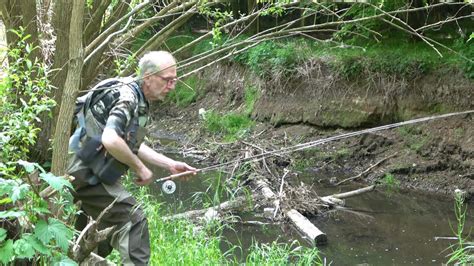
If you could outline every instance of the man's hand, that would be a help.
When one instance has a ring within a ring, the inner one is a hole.
[[[150,169],[149,169],[144,165],[143,165],[137,169],[135,169],[135,173],[137,177],[135,180],[134,180],[137,185],[142,186],[148,185],[154,181],[153,174]]]
[[[189,175],[184,175],[186,176],[180,177],[185,180],[186,180],[190,177],[188,176],[191,175],[196,175],[197,171],[197,169],[188,165],[188,164],[179,161],[175,161],[174,163],[170,165],[169,169],[172,174],[176,174],[186,172],[190,172]]]

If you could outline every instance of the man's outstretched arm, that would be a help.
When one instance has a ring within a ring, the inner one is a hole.
[[[184,162],[176,161],[166,156],[155,151],[149,147],[145,144],[141,144],[138,153],[138,157],[142,160],[165,169],[169,169],[169,171],[173,174],[189,171],[196,171],[197,169],[188,165]]]

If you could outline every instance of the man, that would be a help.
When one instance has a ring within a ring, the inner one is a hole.
[[[173,174],[190,171],[191,174],[197,170],[183,162],[176,161],[156,152],[142,142],[144,137],[131,129],[133,124],[139,124],[138,132],[143,129],[147,121],[148,101],[163,100],[167,93],[174,89],[177,80],[176,67],[176,62],[172,55],[164,51],[156,51],[145,54],[139,62],[139,69],[140,73],[138,79],[107,80],[96,86],[96,90],[84,98],[90,97],[89,106],[84,106],[84,127],[87,134],[81,138],[81,147],[94,136],[100,136],[101,143],[108,154],[131,169],[136,175],[135,183],[142,186],[152,183],[154,179],[153,174],[144,162],[167,169]],[[110,253],[112,247],[119,251],[125,265],[145,265],[149,263],[150,251],[149,235],[146,217],[134,198],[124,188],[119,181],[111,182],[102,179],[91,166],[84,162],[88,158],[81,157],[74,153],[68,172],[77,178],[73,183],[75,189],[74,196],[76,201],[81,200],[84,213],[96,219],[101,212],[115,200],[113,206],[102,219],[100,229],[116,225],[115,230],[108,241],[99,245],[98,254],[104,257]],[[83,215],[78,218],[77,227],[82,228],[87,224],[86,217]],[[99,164],[100,169],[105,168]]]

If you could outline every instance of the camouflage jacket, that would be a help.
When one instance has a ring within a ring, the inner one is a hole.
[[[91,98],[89,107],[78,111],[84,111],[85,128],[86,133],[80,140],[80,145],[87,139],[96,136],[101,137],[104,128],[110,128],[115,130],[127,143],[133,152],[137,153],[139,147],[143,141],[145,134],[145,127],[148,121],[148,117],[149,105],[144,96],[139,83],[131,78],[123,78],[119,79],[108,79],[103,81],[98,84],[87,94],[78,98],[77,102],[85,102],[89,96]],[[67,172],[73,176],[86,178],[92,184],[97,182],[96,178],[94,179],[91,172],[76,155],[75,152],[70,151],[70,163]],[[128,131],[133,123],[138,124],[138,129],[131,139]]]

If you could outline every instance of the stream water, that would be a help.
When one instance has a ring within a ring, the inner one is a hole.
[[[447,200],[410,191],[384,190],[378,190],[351,198],[346,199],[346,210],[333,211],[321,216],[309,218],[321,230],[327,234],[328,244],[318,247],[328,264],[339,265],[439,265],[447,261],[447,256],[450,252],[449,246],[455,243],[455,240],[437,239],[435,237],[451,237],[457,225],[454,209],[454,202]],[[289,225],[270,225],[240,224],[233,224],[233,230],[228,230],[224,233],[223,250],[238,246],[233,253],[238,257],[244,258],[250,245],[256,241],[260,243],[269,243],[275,240],[290,243],[297,239],[301,245],[311,246],[303,239]],[[209,184],[206,180],[218,173],[208,173],[200,174],[186,181],[176,180],[177,190],[172,194],[168,195],[162,192],[160,183],[154,186],[154,192],[160,200],[166,204],[173,213],[191,209],[196,193],[205,192]],[[321,173],[317,174],[309,173],[300,175],[300,181],[312,186],[320,196],[352,190],[355,186],[340,186],[336,188],[326,185],[319,181],[327,174]],[[465,232],[474,231],[474,205],[470,205],[466,212]],[[261,218],[251,214],[247,214],[241,220],[246,221],[266,221]],[[168,174],[155,168],[155,173],[159,176],[164,176]]]

